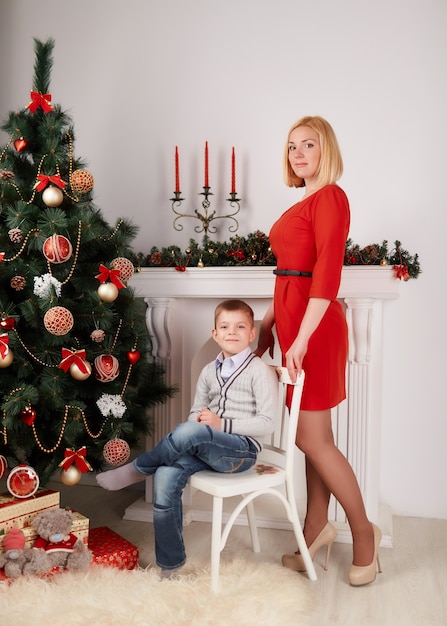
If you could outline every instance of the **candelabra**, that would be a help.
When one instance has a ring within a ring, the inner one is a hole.
[[[213,195],[210,190],[210,186],[204,186],[203,191],[199,195],[205,196],[201,204],[203,213],[196,209],[193,213],[183,213],[178,210],[184,200],[181,196],[181,191],[174,191],[174,197],[169,200],[172,202],[172,209],[176,216],[173,222],[174,228],[179,231],[183,230],[183,225],[177,222],[182,218],[191,218],[199,220],[200,224],[193,229],[198,233],[204,232],[207,239],[209,233],[213,233],[217,232],[216,226],[212,226],[211,222],[220,219],[229,219],[233,222],[229,227],[229,232],[237,232],[239,224],[235,216],[240,212],[240,198],[237,197],[237,192],[233,191],[229,193],[229,198],[226,199],[232,211],[225,215],[216,215],[216,210],[210,211],[211,202],[208,198]]]

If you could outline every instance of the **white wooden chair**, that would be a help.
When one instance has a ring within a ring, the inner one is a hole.
[[[274,432],[265,443],[255,466],[246,472],[232,474],[228,474],[205,470],[192,475],[190,481],[192,492],[198,490],[213,496],[211,552],[211,587],[217,593],[219,584],[220,554],[224,548],[233,525],[240,513],[246,508],[253,550],[260,553],[260,545],[255,516],[254,499],[265,494],[275,495],[282,503],[287,517],[292,524],[299,550],[303,558],[309,579],[315,581],[317,577],[303,534],[297,510],[294,489],[294,467],[295,441],[304,377],[304,371],[293,384],[285,367],[277,367],[280,391],[279,396],[278,418]],[[223,527],[223,499],[240,496],[241,500],[234,509]],[[291,384],[295,385],[290,412],[285,405],[287,386]],[[262,468],[264,464],[268,469]]]

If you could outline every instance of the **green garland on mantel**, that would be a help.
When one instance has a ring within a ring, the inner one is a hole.
[[[259,230],[244,236],[237,235],[224,242],[213,241],[208,237],[204,237],[200,245],[194,239],[190,239],[189,244],[184,250],[175,245],[160,248],[153,246],[148,254],[140,252],[132,255],[131,259],[137,271],[143,267],[173,267],[179,271],[185,271],[187,267],[232,266],[276,266],[276,260],[271,250],[267,235]],[[421,272],[418,254],[412,255],[401,246],[401,242],[396,240],[390,252],[388,246],[388,241],[384,240],[381,244],[373,243],[362,248],[349,238],[346,243],[344,265],[349,266],[379,265],[384,266],[390,265],[394,267],[397,278],[406,281],[412,278],[416,279]]]

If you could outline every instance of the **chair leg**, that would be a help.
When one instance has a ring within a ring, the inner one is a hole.
[[[291,521],[293,525],[294,532],[298,545],[299,551],[303,559],[309,579],[312,581],[316,581],[317,577],[314,565],[309,553],[308,549],[300,523],[298,515],[293,505],[289,503],[291,510]]]
[[[213,500],[212,527],[211,548],[211,587],[214,592],[217,592],[219,587],[219,573],[220,565],[221,543],[222,528],[223,506],[223,499],[214,495]]]
[[[256,518],[254,504],[253,500],[247,504],[246,508],[249,528],[251,537],[252,545],[253,552],[258,553],[261,551],[258,531],[256,523]]]

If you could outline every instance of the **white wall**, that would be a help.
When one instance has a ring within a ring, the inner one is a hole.
[[[203,145],[210,141],[210,179],[216,208],[223,206],[230,187],[230,149],[236,146],[238,191],[243,199],[239,235],[261,229],[267,233],[272,222],[298,198],[298,193],[283,186],[281,168],[282,148],[289,126],[303,114],[320,114],[330,120],[338,134],[345,160],[345,174],[340,182],[350,197],[352,213],[351,237],[360,244],[399,239],[410,252],[419,252],[423,273],[418,280],[401,285],[401,298],[385,305],[384,398],[382,421],[381,498],[395,514],[447,518],[444,478],[446,474],[447,412],[441,398],[445,377],[444,355],[447,347],[445,324],[446,285],[443,252],[447,224],[445,194],[447,126],[445,81],[447,52],[447,5],[445,0],[313,0],[225,0],[126,0],[78,0],[74,3],[57,0],[2,0],[0,32],[0,117],[27,104],[33,73],[33,37],[56,39],[51,89],[53,99],[73,116],[77,138],[75,152],[87,159],[95,180],[95,200],[111,223],[124,214],[142,227],[134,248],[147,252],[152,245],[185,245],[194,234],[192,221],[186,221],[183,233],[174,232],[169,200],[174,187],[174,146],[179,145],[182,189],[194,209],[203,183]],[[230,237],[224,228],[218,235],[219,241]]]

